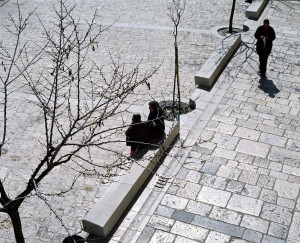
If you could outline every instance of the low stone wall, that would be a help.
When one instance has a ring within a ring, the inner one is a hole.
[[[195,77],[195,84],[198,85],[203,86],[210,87],[223,69],[226,64],[231,57],[239,46],[241,42],[241,35],[237,34],[233,34],[233,35],[227,37],[223,39],[222,43],[216,49],[210,57],[205,63]]]
[[[131,168],[129,173],[120,177],[120,180],[112,183],[104,194],[86,215],[82,222],[84,230],[89,233],[99,237],[106,237],[114,227],[135,196],[149,176],[151,172],[155,167],[164,154],[164,151],[168,149],[168,148],[179,133],[179,124],[176,122],[170,122],[166,121],[166,137],[159,148],[155,150],[148,150],[144,156],[145,159],[138,160]],[[141,151],[142,153],[146,151]]]
[[[246,17],[253,19],[258,19],[265,7],[269,1],[270,0],[255,0],[257,1],[253,1],[247,9],[245,13]]]

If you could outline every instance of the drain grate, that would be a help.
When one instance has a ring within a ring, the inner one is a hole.
[[[155,187],[162,189],[165,187],[168,182],[170,178],[165,177],[161,176],[159,176],[157,183],[156,182]]]

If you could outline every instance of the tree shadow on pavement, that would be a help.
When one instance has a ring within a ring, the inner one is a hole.
[[[266,78],[261,78],[259,81],[260,85],[259,86],[260,89],[266,93],[270,94],[269,95],[269,97],[274,98],[276,94],[280,92],[280,91],[275,85],[272,80],[270,80]]]

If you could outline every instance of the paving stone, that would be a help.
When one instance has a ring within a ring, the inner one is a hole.
[[[171,230],[171,233],[194,240],[199,241],[204,241],[209,231],[206,229],[194,225],[182,223],[183,222],[176,221]]]
[[[224,148],[222,149],[234,150],[239,140],[238,138],[230,136],[230,135],[220,133],[216,133],[211,141],[217,144],[217,147]]]
[[[149,242],[152,236],[155,231],[155,229],[151,227],[146,226],[136,242],[139,243]]]
[[[196,215],[192,223],[193,224],[209,229],[219,232],[229,235],[237,237],[241,237],[243,235],[244,229],[244,228],[226,223],[225,223],[211,219],[201,216]]]
[[[161,205],[159,205],[154,213],[155,214],[159,215],[164,217],[171,218],[172,214],[174,213],[175,209],[171,208]]]
[[[268,168],[270,162],[271,161],[265,158],[256,157],[254,160],[253,165],[256,165],[264,168]]]
[[[242,127],[238,127],[235,133],[234,132],[234,136],[250,140],[257,141],[260,136],[260,132],[259,131],[255,131],[255,130]]]
[[[255,231],[246,229],[243,236],[243,239],[245,239],[252,242],[261,242],[262,237],[262,233]]]
[[[288,243],[297,243],[300,241],[297,239],[288,238],[285,242]]]
[[[185,179],[188,181],[196,183],[198,183],[201,177],[201,174],[198,172],[194,170],[189,170],[188,174],[187,174]]]
[[[282,129],[274,129],[274,127],[262,124],[258,124],[256,129],[259,131],[266,133],[275,135],[280,136],[282,136],[284,132],[284,130]]]
[[[179,189],[179,186],[172,184],[169,188],[167,192],[170,194],[171,194],[175,195]]]
[[[239,225],[240,221],[241,221],[242,215],[234,211],[229,210],[224,208],[217,207],[215,206],[211,212],[209,216],[210,216],[210,218],[221,221],[227,223],[237,225]]]
[[[217,126],[219,132],[224,134],[233,135],[237,127],[236,125],[232,125],[223,123],[220,122],[218,126],[218,128]]]
[[[201,188],[201,185],[195,183],[189,182],[188,181],[184,188],[179,188],[176,194],[177,196],[186,198],[195,200],[197,196],[198,195]]]
[[[172,219],[180,221],[186,223],[191,223],[195,215],[195,214],[190,213],[182,210],[175,210],[174,214],[172,215]]]
[[[225,165],[230,167],[237,168],[239,164],[237,161],[233,160],[228,160]]]
[[[270,190],[266,189],[262,189],[259,199],[264,200],[262,201],[273,203],[275,204],[277,200],[277,192],[275,191]]]
[[[290,239],[299,240],[300,238],[300,212],[295,212],[293,218],[288,237]]]
[[[238,166],[239,169],[244,170],[255,172],[258,172],[256,171],[260,168],[258,166],[244,163],[239,163]]]
[[[282,171],[283,165],[281,163],[271,162],[270,163],[268,168],[271,170],[278,171]]]
[[[296,199],[299,193],[300,185],[277,179],[275,182],[274,189],[276,191],[277,191],[279,196],[282,197],[290,199]]]
[[[242,119],[238,119],[236,123],[236,124],[238,127],[242,127],[247,128],[251,130],[256,130],[256,128],[258,124],[257,122],[249,120],[250,119],[246,120]]]
[[[275,171],[271,170],[269,174],[270,176],[278,179],[285,180],[285,181],[288,180],[289,175],[284,173],[278,172],[280,171]]]
[[[266,133],[262,133],[259,139],[259,143],[260,142],[276,146],[281,147],[285,147],[285,145],[287,141],[287,139],[283,137],[274,135],[272,134]]]
[[[288,227],[277,223],[272,222],[270,225],[269,231],[268,234],[281,239],[286,239],[287,234],[288,230]]]
[[[187,169],[195,170],[199,171],[202,167],[204,163],[205,162],[198,159],[200,158],[194,158],[188,157],[185,161],[183,166]]]
[[[197,201],[200,201],[205,203],[212,204],[217,206],[224,207],[226,206],[229,199],[231,195],[231,193],[224,191],[212,188],[205,186],[203,186],[197,198]]]
[[[175,238],[175,235],[168,233],[163,231],[157,230],[153,235],[150,241],[148,242],[153,243],[161,242],[164,243],[172,243]]]
[[[233,239],[232,238],[231,243],[247,243],[247,241],[246,240],[238,239]]]
[[[244,215],[242,221],[240,225],[242,227],[256,231],[262,232],[263,233],[267,233],[269,225],[269,222],[265,220],[258,217],[254,217],[250,215]]]
[[[208,131],[204,130],[201,134],[199,138],[201,141],[211,141],[211,140],[213,137],[215,133],[216,132]]]
[[[216,164],[212,162],[206,162],[203,167],[202,166],[201,172],[207,173],[213,175],[215,175],[220,165],[218,164]]]
[[[217,177],[209,174],[203,174],[200,181],[200,184],[206,186],[210,187],[214,185],[212,184],[214,184]]]
[[[262,241],[260,242],[265,243],[276,243],[274,242],[279,243],[284,243],[284,240],[279,239],[268,235],[264,235]]]
[[[199,146],[199,152],[210,154],[215,148],[216,146],[216,144],[211,142],[202,142],[198,144]]]
[[[261,210],[263,202],[260,200],[255,199],[239,195],[233,194],[227,206],[227,208],[240,212],[245,213],[256,216],[258,216]]]
[[[173,183],[175,186],[181,187],[185,187],[185,186],[187,183],[187,181],[182,179],[176,178],[175,179]]]
[[[165,231],[169,231],[174,223],[175,221],[172,219],[164,217],[157,215],[152,215],[147,225],[153,228],[159,229]]]
[[[264,175],[260,175],[259,179],[257,183],[257,185],[268,189],[272,189],[275,182],[275,178],[268,176]]]
[[[185,208],[188,202],[188,199],[183,198],[168,194],[166,194],[163,199],[162,198],[161,204],[172,208],[178,209],[180,210]]]
[[[268,169],[262,168],[258,168],[257,170],[257,174],[258,173],[262,175],[268,176],[270,174],[270,170]]]
[[[226,163],[227,159],[225,158],[220,157],[216,156],[215,156],[213,160],[213,163],[220,164],[220,165],[224,165]]]
[[[229,180],[230,179],[228,179],[221,177],[217,177],[215,181],[214,182],[213,187],[217,189],[225,189],[227,184]]]
[[[292,209],[295,207],[295,201],[293,200],[284,198],[278,197],[277,201],[277,205]]]
[[[230,179],[237,180],[241,172],[241,170],[224,165],[221,165],[216,175],[219,176]]]
[[[243,190],[244,184],[244,183],[238,181],[232,180],[230,180],[227,185],[226,190],[234,193],[239,193]]]
[[[235,159],[236,161],[245,163],[250,164],[252,164],[255,158],[255,156],[243,153],[238,153]]]
[[[293,151],[277,147],[273,146],[275,147],[272,147],[268,157],[271,160],[280,162],[283,161],[287,164],[291,166],[292,166],[296,165],[299,161],[300,156],[300,152]]]
[[[190,200],[187,205],[186,207],[186,211],[189,212],[203,216],[208,216],[212,208],[212,206],[211,205],[200,202],[195,201],[191,200]]]
[[[175,243],[196,243],[199,241],[196,241],[186,238],[179,236],[177,236],[174,242]]]
[[[210,232],[205,242],[206,243],[213,243],[217,242],[220,243],[224,243],[229,242],[231,237],[228,235],[223,234],[219,232],[211,231]]]
[[[291,174],[295,176],[299,176],[300,178],[300,168],[294,167],[287,165],[283,165],[282,173],[283,172],[287,174]]]
[[[239,152],[245,153],[256,156],[265,158],[268,154],[269,152],[270,146],[265,144],[252,141],[243,139],[241,139],[238,144],[236,150]]]
[[[279,206],[273,204],[267,203],[266,202],[263,206],[261,216],[262,218],[275,222],[286,225],[289,225],[291,221],[292,217],[292,214],[293,210]]]
[[[243,195],[253,198],[258,198],[258,197],[260,193],[261,189],[260,187],[247,184],[246,184],[243,189],[242,194]]]
[[[255,172],[246,170],[243,170],[238,180],[247,184],[255,185],[258,180],[259,176],[259,174]]]
[[[227,159],[232,159],[232,161],[235,157],[237,153],[236,151],[233,151],[220,148],[216,148],[214,152],[214,155],[220,157]]]
[[[176,176],[176,178],[183,179],[184,179],[189,171],[189,170],[183,167],[179,170],[179,171]]]

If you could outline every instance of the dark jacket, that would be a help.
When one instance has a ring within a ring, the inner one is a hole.
[[[127,143],[126,144],[127,146],[131,146],[132,149],[135,150],[138,148],[142,148],[146,146],[147,145],[142,143],[149,143],[150,139],[150,128],[148,123],[146,122],[141,122],[143,123],[139,123],[133,124],[127,129],[125,133],[126,135],[126,139]]]
[[[151,127],[151,137],[156,137],[164,134],[165,129],[164,116],[163,110],[160,107],[159,109],[149,113],[148,120]]]
[[[276,35],[275,37],[275,32],[273,28],[269,26],[267,30],[264,29],[264,26],[260,26],[256,31],[254,36],[257,39],[256,48],[259,55],[263,53],[270,55],[272,48],[272,43],[274,39],[275,41]],[[266,45],[264,48],[264,43],[260,36],[267,36],[268,38],[266,41]]]

